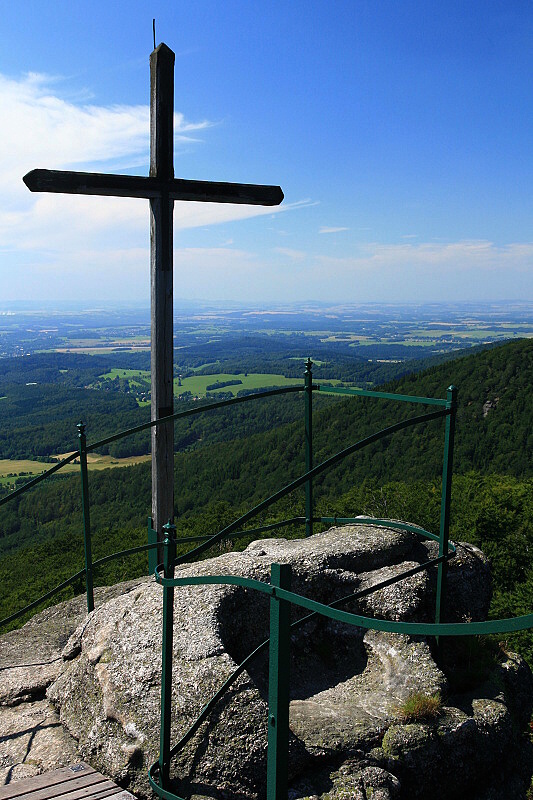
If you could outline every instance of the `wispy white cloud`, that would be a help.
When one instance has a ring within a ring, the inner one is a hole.
[[[69,94],[65,80],[33,73],[17,79],[0,75],[0,277],[3,297],[28,297],[28,286],[59,295],[63,284],[72,281],[78,289],[71,296],[90,295],[91,286],[104,286],[106,292],[127,298],[148,295],[149,208],[147,202],[134,199],[31,194],[22,183],[22,176],[33,167],[106,171],[134,170],[146,175],[149,157],[149,110],[147,106],[101,106],[86,94]],[[260,253],[253,241],[248,250],[233,243],[243,241],[233,229],[222,228],[218,248],[192,247],[175,250],[175,262],[181,276],[176,291],[190,297],[232,296],[236,299],[281,296],[287,299],[300,298],[303,284],[310,298],[366,300],[447,299],[468,295],[474,297],[519,296],[532,291],[533,242],[498,245],[489,241],[419,241],[414,234],[404,234],[396,244],[366,243],[348,255],[319,255],[294,248],[275,248]],[[177,246],[184,243],[184,230],[272,214],[276,235],[294,236],[295,229],[289,222],[291,215],[283,216],[284,231],[278,230],[279,213],[316,206],[318,202],[307,199],[273,208],[209,203],[176,203],[174,218]],[[212,123],[207,120],[192,122],[179,112],[175,118],[177,163],[182,149],[203,136]],[[346,226],[321,226],[319,233],[338,233],[349,230]],[[196,241],[192,232],[186,243]],[[339,248],[344,236],[334,241]]]
[[[21,181],[22,175],[34,167],[44,167],[52,169],[77,168],[81,165],[106,164],[107,169],[113,170],[147,164],[149,159],[149,107],[140,105],[135,106],[117,105],[107,107],[84,103],[63,97],[59,93],[61,82],[44,75],[31,73],[19,79],[15,79],[0,75],[0,107],[2,122],[0,157],[0,185],[3,192],[7,190],[11,199],[26,199],[29,205],[28,193]],[[177,113],[175,117],[176,146],[194,139],[196,134],[210,126],[208,120],[195,123],[186,120],[183,114]]]
[[[301,251],[291,251],[297,258],[278,251],[260,252],[227,244],[211,247],[175,247],[176,296],[195,298],[248,301],[301,300],[304,287],[306,297],[336,302],[399,302],[439,300],[510,299],[530,296],[533,288],[533,242],[498,245],[484,240],[441,244],[366,244],[356,255],[341,257],[308,253],[299,258]],[[60,296],[95,298],[95,286],[104,287],[108,296],[126,300],[149,299],[149,259],[147,242],[140,247],[125,237],[104,247],[92,246],[89,232],[83,246],[70,252],[53,250],[43,253],[31,249],[17,255],[24,269],[12,269],[2,283],[2,295],[5,299],[31,296],[50,300]],[[28,294],[28,285],[41,286],[39,294]]]
[[[294,249],[281,247],[277,247],[273,250],[280,254],[288,257],[294,260],[298,261],[304,259],[306,256],[306,252]]]
[[[235,205],[228,203],[215,203],[176,202],[174,209],[174,229],[190,229],[214,224],[227,223],[259,216],[274,215],[305,207],[307,203],[303,202],[287,203],[274,207],[243,205]]]
[[[484,240],[469,240],[456,242],[440,243],[436,242],[387,244],[371,243],[362,246],[356,255],[341,257],[317,255],[306,271],[306,281],[311,290],[310,296],[314,296],[313,287],[323,286],[331,299],[340,297],[365,300],[402,301],[512,298],[531,294],[533,286],[533,242],[500,245]],[[323,281],[326,274],[329,281]]]
[[[364,271],[377,268],[392,270],[402,269],[409,273],[433,273],[437,266],[457,274],[473,269],[485,271],[500,270],[506,266],[515,269],[527,268],[533,265],[533,243],[512,243],[504,245],[497,245],[487,240],[466,240],[457,242],[439,243],[434,242],[413,244],[409,243],[393,244],[370,243],[361,246],[359,255],[351,257],[317,256],[316,261],[323,266],[342,271]]]
[[[149,106],[101,106],[79,102],[60,95],[61,80],[31,73],[19,79],[9,78],[0,74],[0,115],[2,122],[0,133],[0,247],[29,249],[33,247],[46,250],[61,247],[67,250],[81,246],[88,235],[104,244],[112,226],[120,239],[120,226],[137,229],[141,220],[147,225],[146,204],[120,199],[31,194],[22,182],[22,176],[32,168],[104,170],[118,171],[149,164]],[[191,122],[179,113],[175,115],[176,150],[210,125],[209,121]]]
[[[0,250],[4,255],[0,268],[0,280],[4,286],[13,283],[9,272],[13,254],[17,254],[19,263],[32,264],[33,275],[38,274],[39,264],[56,264],[56,275],[62,275],[68,264],[109,263],[127,280],[124,253],[131,251],[131,263],[137,263],[141,252],[146,262],[149,242],[149,210],[147,201],[119,198],[30,193],[22,181],[23,175],[33,168],[70,169],[89,171],[122,172],[132,170],[147,175],[149,158],[149,107],[142,105],[102,106],[88,100],[87,94],[68,95],[67,80],[33,72],[17,79],[0,75]],[[309,205],[310,201],[305,200],[275,208],[227,204],[179,202],[175,204],[174,225],[176,232],[209,225],[232,222],[262,215],[271,215]],[[208,120],[190,121],[181,113],[175,113],[175,149],[177,156],[213,124]]]

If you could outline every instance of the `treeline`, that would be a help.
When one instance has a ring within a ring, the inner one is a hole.
[[[0,387],[12,384],[24,385],[29,382],[34,382],[40,384],[58,384],[78,388],[84,386],[93,381],[102,373],[110,370],[115,363],[115,356],[93,356],[65,353],[38,353],[30,355],[12,358],[0,358]]]
[[[219,341],[193,345],[175,353],[177,370],[185,377],[191,367],[195,367],[197,374],[208,375],[223,371],[236,374],[243,372],[281,374],[287,377],[301,378],[303,371],[303,365],[306,358],[311,357],[317,362],[312,369],[316,381],[334,379],[356,383],[378,385],[456,358],[461,354],[456,345],[448,352],[428,355],[428,347],[378,343],[364,346],[348,341],[322,342],[317,338],[302,334],[273,335],[248,334],[239,336],[227,335]],[[475,353],[482,351],[483,347],[469,348],[463,352]],[[398,360],[398,363],[386,363],[387,359]]]
[[[5,398],[1,400],[0,433],[0,458],[37,458],[75,450],[78,446],[77,422],[84,421],[89,444],[119,432],[150,421],[150,407],[139,407],[134,397],[116,392],[107,393],[94,390],[72,389],[52,385],[32,386],[4,386]],[[268,431],[277,426],[303,418],[303,402],[301,397],[290,395],[240,405],[236,408],[214,410],[175,422],[175,448],[177,452]],[[150,453],[150,431],[143,431],[99,448],[98,453],[118,458]],[[175,411],[181,411],[201,407],[221,398],[217,397],[176,404]],[[317,408],[328,406],[337,399],[323,397],[317,399]]]
[[[395,343],[381,343],[377,335],[371,344],[361,344],[358,339],[353,340],[349,337],[322,341],[319,336],[312,336],[303,332],[277,333],[260,333],[256,332],[238,333],[229,332],[221,335],[215,340],[191,342],[189,337],[183,339],[180,344],[185,345],[176,355],[176,363],[185,367],[199,367],[214,360],[229,362],[233,359],[253,359],[260,365],[263,360],[272,357],[281,358],[292,357],[303,358],[309,356],[317,359],[334,361],[343,357],[353,362],[354,358],[366,362],[368,358],[397,359],[415,359],[442,355],[443,351],[457,351],[458,343],[440,343],[436,346]],[[253,370],[263,372],[264,368]]]
[[[238,379],[231,379],[233,380],[220,381],[214,382],[216,383],[206,385],[206,391],[211,391],[224,388],[229,386],[238,385],[242,385],[242,380]]]

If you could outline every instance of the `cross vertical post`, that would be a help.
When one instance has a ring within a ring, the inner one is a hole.
[[[150,200],[151,271],[151,421],[157,422],[173,415],[173,217],[174,201],[223,203],[277,206],[283,201],[283,193],[280,186],[191,180],[174,177],[173,156],[174,126],[174,53],[167,45],[161,44],[150,55],[150,173],[149,177],[58,170],[36,169],[30,171],[22,178],[30,191],[103,196],[144,198]],[[174,439],[173,420],[152,427],[152,518],[150,527],[156,531],[158,542],[158,564],[163,561],[163,525],[174,517],[173,464],[173,447]]]
[[[451,384],[447,391],[447,400],[446,407],[449,413],[446,417],[442,483],[439,546],[439,557],[448,554],[451,494],[454,445],[455,427],[457,408],[457,388]],[[435,623],[441,623],[442,607],[445,602],[447,564],[445,560],[438,564],[436,596]],[[436,641],[439,643],[439,636]]]
[[[313,389],[312,378],[312,369],[313,363],[309,357],[306,363],[305,380],[305,469],[307,473],[313,468],[312,421],[312,393]],[[310,478],[305,485],[305,533],[306,537],[313,535],[313,490],[312,481]]]
[[[151,421],[173,415],[173,212],[174,200],[170,198],[168,191],[161,191],[158,196],[150,199],[151,285]],[[173,155],[174,75],[174,53],[163,43],[150,54],[150,177],[157,179],[167,186],[174,178]],[[173,471],[174,427],[173,421],[151,428],[152,475],[152,512],[153,526],[161,543],[163,525],[174,518],[174,494]],[[158,555],[158,561],[162,562],[162,551]]]
[[[174,586],[164,586],[163,603],[162,661],[161,686],[161,710],[159,772],[161,789],[169,789],[169,780],[171,752],[170,740],[171,734],[172,676],[174,601]],[[162,546],[163,554],[164,578],[174,579],[174,563],[176,556],[176,527],[169,521],[163,528],[162,532],[164,539]]]
[[[90,512],[87,465],[87,449],[85,429],[85,424],[81,421],[77,426],[78,430],[79,446],[79,457],[81,474],[82,490],[82,504],[83,524],[85,567],[85,580],[86,586],[87,608],[88,613],[94,610],[93,568],[92,561],[92,557],[90,519]]]

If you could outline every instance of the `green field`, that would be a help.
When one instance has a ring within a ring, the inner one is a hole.
[[[222,392],[229,392],[235,397],[240,390],[254,390],[263,388],[267,389],[274,386],[284,386],[299,385],[298,378],[288,378],[281,374],[259,373],[245,373],[233,374],[222,372],[208,375],[195,375],[181,379],[181,385],[179,385],[179,378],[174,378],[174,394],[177,396],[189,391],[194,397],[204,397],[208,391],[207,386],[218,383],[239,379],[242,383],[230,386],[223,387],[217,390],[209,390],[215,394]],[[127,379],[132,387],[142,386],[146,381],[150,381],[150,372],[145,370],[125,369],[114,368],[101,376],[102,381],[113,380],[117,378]],[[331,382],[338,385],[341,381],[331,381]],[[303,380],[299,383],[303,385]]]
[[[150,381],[150,370],[126,369],[113,368],[107,373],[100,376],[102,380],[113,380],[116,378],[127,378],[131,385],[142,385],[142,382]],[[141,380],[135,380],[136,378]]]
[[[500,328],[478,327],[466,327],[454,328],[453,325],[444,326],[436,328],[428,328],[418,327],[405,333],[405,337],[411,340],[430,339],[437,343],[442,337],[451,338],[493,341],[502,338],[511,338],[509,330],[501,330]]]
[[[235,397],[239,391],[273,387],[274,386],[285,386],[298,385],[299,381],[295,378],[287,378],[281,374],[243,373],[237,374],[217,373],[212,375],[200,375],[183,378],[179,387],[179,379],[174,379],[174,394],[178,395],[188,391],[194,396],[202,397],[206,395],[208,385],[233,380],[241,380],[242,384],[224,387],[218,390],[213,390],[214,395],[220,392],[231,392]]]
[[[52,464],[26,459],[0,459],[0,485],[12,485],[15,478],[25,477],[29,480],[50,468]],[[88,470],[100,470],[108,468],[124,467],[150,460],[151,456],[145,455],[122,458],[114,458],[108,455],[88,454]],[[79,472],[80,468],[78,462],[72,462],[62,468],[61,473]],[[69,454],[59,454],[58,458],[62,458]]]

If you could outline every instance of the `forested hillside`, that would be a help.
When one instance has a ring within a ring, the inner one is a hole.
[[[128,394],[127,382],[117,380],[101,384],[99,377],[115,368],[149,369],[149,353],[115,353],[92,356],[67,353],[36,353],[29,356],[0,359],[0,459],[48,457],[75,449],[77,441],[76,425],[81,419],[86,423],[89,440],[94,441],[149,420],[149,408],[138,406],[134,394]],[[200,364],[197,374],[255,372],[279,374],[303,383],[304,359],[293,354],[308,351],[309,336],[278,337],[242,336],[235,338],[230,337],[216,344],[191,346],[177,352],[176,372],[185,376]],[[264,432],[277,425],[299,419],[301,414],[296,398],[282,398],[276,401],[228,413],[224,411],[175,424],[175,451],[248,436],[251,431]],[[349,352],[340,352],[318,342],[314,348],[322,359],[314,367],[314,381],[334,379],[372,386],[397,376],[416,373],[430,365],[456,357],[458,353],[446,353],[425,358],[412,358],[415,348],[403,348],[410,351],[411,359],[400,363],[373,362]],[[150,434],[142,434],[112,444],[100,452],[118,457],[150,453]],[[184,410],[191,405],[180,401],[175,410]],[[326,401],[317,398],[317,408]]]
[[[521,340],[447,363],[386,387],[399,393],[444,397],[451,382],[458,386],[459,399],[452,507],[452,536],[475,542],[493,558],[495,585],[494,613],[500,616],[528,612],[533,578],[529,554],[533,546],[532,453],[533,448],[531,381],[533,374],[533,340]],[[176,519],[180,535],[211,533],[303,472],[303,399],[296,398],[300,420],[246,438],[197,446],[195,450],[176,455]],[[354,515],[362,513],[408,519],[437,531],[444,426],[440,420],[410,428],[352,456],[316,482],[316,506],[322,515]],[[0,580],[4,588],[0,605],[0,617],[22,604],[28,593],[28,563],[31,567],[32,594],[44,590],[82,566],[79,477],[55,478],[0,509]],[[91,509],[95,556],[144,542],[150,503],[150,465],[118,469],[90,475]],[[378,400],[353,397],[334,402],[314,415],[315,463],[401,418],[423,414],[423,407]],[[261,407],[266,401],[260,400],[234,408],[235,423],[213,411],[207,413],[230,431],[257,430],[254,415],[247,419],[244,408]],[[303,493],[301,489],[268,512],[269,520],[286,517],[303,511]],[[100,581],[116,580],[131,574],[132,563],[108,565],[99,575]],[[518,637],[524,648],[530,648],[529,633]],[[143,569],[144,557],[137,558],[137,569]],[[267,401],[269,415],[276,401]]]

